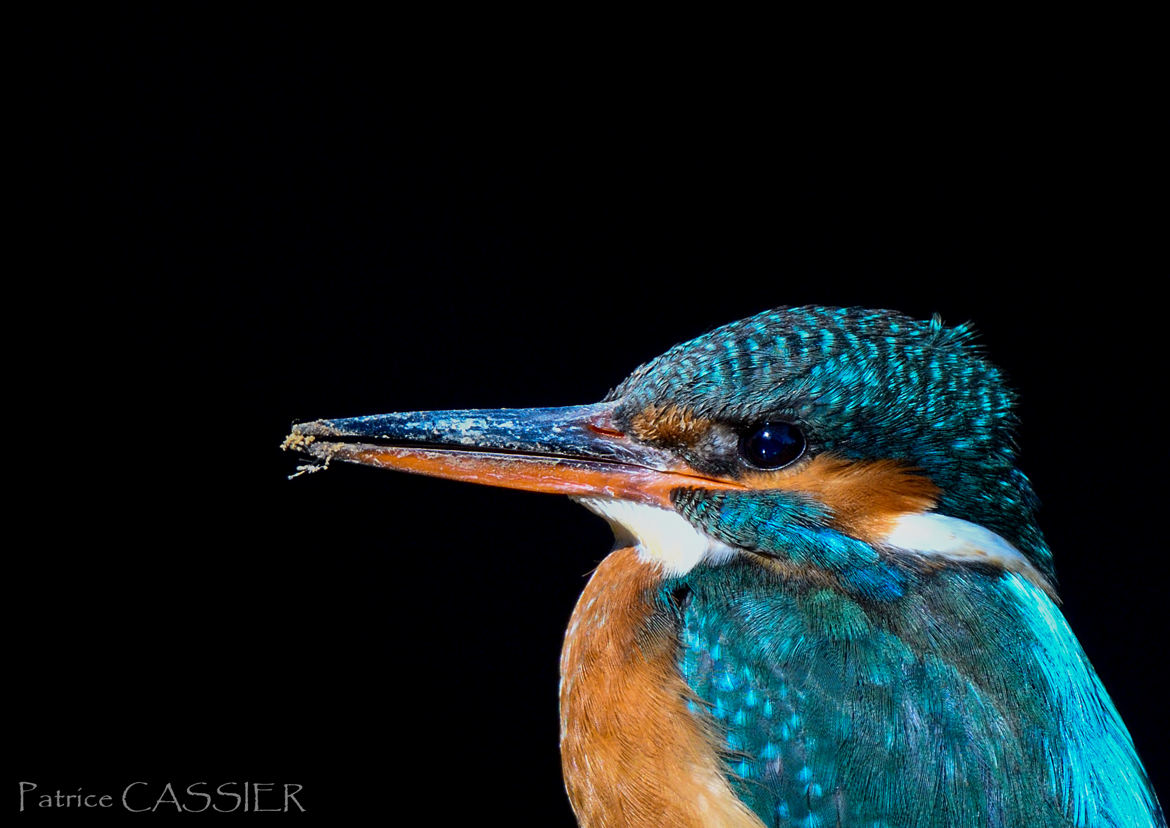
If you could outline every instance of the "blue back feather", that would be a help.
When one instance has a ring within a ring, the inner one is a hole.
[[[786,585],[753,563],[733,563],[718,570],[700,569],[668,588],[686,587],[678,609],[681,635],[680,672],[700,700],[695,713],[709,717],[725,741],[727,768],[741,795],[768,826],[886,825],[891,826],[1153,826],[1165,823],[1127,731],[1063,617],[1044,593],[1017,575],[984,575],[959,569],[925,578],[908,573],[913,585],[895,600],[876,601],[823,587]]]

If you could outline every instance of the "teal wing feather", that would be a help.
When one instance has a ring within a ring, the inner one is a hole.
[[[1044,593],[1019,577],[959,570],[919,577],[881,598],[814,586],[795,587],[755,565],[732,563],[717,572],[693,572],[679,588],[680,671],[695,694],[694,714],[710,719],[724,741],[726,772],[739,793],[768,826],[1165,826],[1165,820],[1122,721],[1063,617]]]

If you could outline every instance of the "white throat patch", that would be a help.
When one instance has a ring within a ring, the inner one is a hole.
[[[678,577],[686,574],[701,562],[712,563],[725,562],[737,553],[735,549],[702,533],[674,511],[628,500],[588,497],[574,497],[573,499],[607,520],[614,529],[615,537],[622,541],[624,535],[629,535],[634,543],[639,557],[642,561],[658,563],[667,577]]]

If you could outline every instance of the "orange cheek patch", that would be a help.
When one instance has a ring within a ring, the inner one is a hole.
[[[852,461],[821,455],[793,472],[759,472],[746,475],[739,482],[752,489],[778,489],[806,493],[831,509],[836,527],[861,540],[872,541],[885,537],[897,515],[927,511],[936,505],[939,490],[930,478],[905,465],[890,460]]]
[[[712,421],[694,415],[690,410],[676,406],[663,406],[651,405],[636,414],[631,423],[631,430],[636,437],[644,442],[682,446],[693,446],[711,429]]]

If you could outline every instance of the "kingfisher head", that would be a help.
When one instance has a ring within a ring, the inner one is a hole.
[[[1050,591],[1051,557],[1034,521],[1035,499],[1027,479],[1015,466],[1013,399],[998,369],[986,359],[967,325],[947,327],[937,318],[923,322],[892,311],[814,307],[779,308],[726,325],[676,347],[638,368],[599,403],[572,407],[394,413],[296,424],[285,444],[319,465],[343,461],[502,486],[570,495],[609,520],[620,540],[636,544],[640,555],[670,578],[739,558],[796,578],[829,581],[877,599],[899,589],[897,572],[928,572],[944,566],[1016,570]]]

